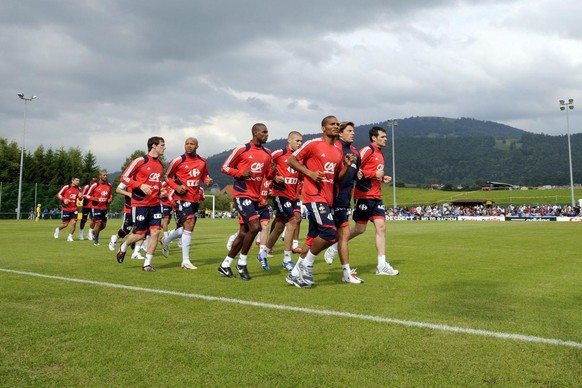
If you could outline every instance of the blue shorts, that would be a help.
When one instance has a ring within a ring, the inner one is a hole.
[[[308,210],[309,227],[306,240],[306,245],[311,246],[314,238],[319,237],[332,243],[336,241],[336,235],[337,231],[330,207],[326,203],[320,202],[314,202],[305,204]]]
[[[129,234],[131,231],[134,225],[133,219],[131,213],[126,213],[124,212],[123,214],[121,230],[127,234]]]
[[[61,217],[62,221],[64,224],[68,224],[70,221],[75,222],[77,221],[78,213],[78,211],[71,212],[69,211],[62,211]]]
[[[162,205],[162,214],[163,218],[170,218],[170,217],[172,213],[172,208],[168,206]]]
[[[343,207],[335,207],[332,211],[335,224],[337,228],[345,227],[349,225],[349,216],[351,212],[351,208]]]
[[[83,207],[82,210],[82,218],[83,220],[87,220],[88,217],[91,216],[92,210],[92,208],[87,207]]]
[[[132,208],[132,213],[134,225],[134,234],[144,234],[151,229],[161,229],[162,212],[162,208],[160,204],[155,206],[138,206]]]
[[[96,223],[100,222],[105,224],[106,222],[107,224],[107,210],[95,209],[94,207],[92,210],[92,221]]]
[[[358,223],[366,223],[375,219],[386,219],[386,213],[384,205],[382,199],[357,199],[354,210],[353,217],[354,221]]]
[[[268,206],[259,207],[257,210],[257,211],[259,218],[260,221],[269,221],[273,212],[272,208],[271,207],[267,205]]]
[[[251,200],[250,198],[239,197],[234,199],[234,204],[239,214],[239,223],[246,224],[253,220],[260,218],[258,212],[259,206],[259,202]]]
[[[193,219],[196,220],[196,215],[199,209],[199,202],[180,201],[175,202],[177,206],[176,215],[177,223],[182,226],[184,222],[189,219]]]
[[[273,204],[275,208],[276,212],[276,220],[285,223],[285,224],[297,218],[297,214],[294,214],[300,212],[299,200],[292,200],[286,197],[278,196],[273,197]]]

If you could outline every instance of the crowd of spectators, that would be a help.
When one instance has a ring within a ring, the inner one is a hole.
[[[573,207],[569,205],[512,205],[505,206],[493,205],[475,205],[471,206],[463,205],[454,205],[445,204],[441,205],[430,205],[398,209],[388,209],[388,216],[431,217],[447,217],[470,216],[494,216],[519,217],[565,216],[570,217],[581,216],[580,207]]]

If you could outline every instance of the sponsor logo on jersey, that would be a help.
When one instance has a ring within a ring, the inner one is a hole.
[[[330,174],[335,174],[336,163],[330,162],[326,162],[324,166],[324,172]]]
[[[261,173],[263,169],[264,165],[264,163],[256,162],[251,165],[251,172],[256,173]]]

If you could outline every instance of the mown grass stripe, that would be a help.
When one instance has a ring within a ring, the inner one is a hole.
[[[557,339],[539,337],[520,334],[516,334],[458,327],[446,325],[396,319],[383,317],[330,310],[324,310],[267,303],[250,301],[232,298],[220,297],[166,290],[154,289],[112,283],[81,279],[70,278],[59,276],[0,268],[1,272],[59,280],[70,282],[136,291],[192,298],[210,301],[216,301],[265,308],[303,313],[316,315],[331,316],[394,324],[442,331],[482,336],[526,342],[541,343],[567,347],[582,348],[582,343]]]

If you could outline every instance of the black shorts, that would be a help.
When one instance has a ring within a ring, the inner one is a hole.
[[[307,245],[311,246],[314,238],[319,237],[332,243],[336,241],[336,235],[337,231],[330,207],[326,203],[320,202],[314,202],[305,204],[308,210],[309,227],[306,240]]]
[[[162,209],[161,205],[156,205],[154,206],[138,206],[132,208],[132,216],[134,224],[134,234],[144,234],[152,229],[161,229]]]
[[[358,223],[366,223],[375,219],[386,219],[386,213],[384,205],[382,199],[357,199],[354,210],[353,219]]]

